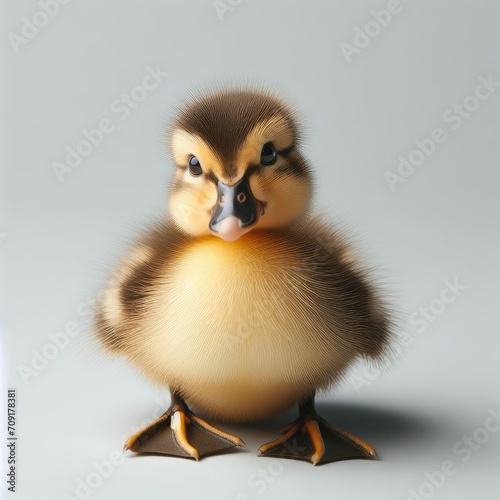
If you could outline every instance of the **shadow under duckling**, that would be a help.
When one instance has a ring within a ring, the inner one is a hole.
[[[353,260],[345,240],[331,225],[311,214],[312,180],[310,167],[299,150],[300,136],[292,108],[274,95],[250,89],[229,89],[203,95],[188,103],[179,113],[170,130],[170,146],[176,169],[170,188],[168,217],[143,235],[111,279],[97,316],[96,331],[106,350],[126,357],[153,381],[170,389],[171,405],[163,416],[128,439],[124,448],[137,452],[151,452],[195,458],[244,444],[241,439],[217,429],[190,410],[190,406],[205,416],[231,422],[263,421],[298,403],[299,417],[283,429],[281,437],[258,448],[261,455],[310,460],[314,465],[349,458],[378,458],[373,447],[322,419],[314,409],[315,391],[332,386],[359,356],[378,359],[390,342],[390,318],[377,290]]]

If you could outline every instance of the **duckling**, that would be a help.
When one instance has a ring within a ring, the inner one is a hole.
[[[211,425],[205,418],[237,423],[263,421],[298,404],[299,418],[282,429],[282,436],[259,447],[258,455],[308,460],[315,465],[350,458],[377,459],[374,447],[322,419],[314,409],[315,392],[333,386],[358,357],[378,359],[383,355],[390,341],[390,317],[377,289],[354,260],[347,242],[333,226],[312,212],[313,184],[311,169],[300,150],[301,137],[295,112],[283,99],[269,92],[250,88],[219,89],[194,97],[180,109],[169,130],[169,144],[175,169],[169,189],[168,215],[143,233],[111,278],[96,316],[96,333],[106,351],[124,356],[152,381],[170,390],[171,405],[159,419],[131,436],[124,445],[124,450],[165,454],[195,459],[244,444],[242,440]]]

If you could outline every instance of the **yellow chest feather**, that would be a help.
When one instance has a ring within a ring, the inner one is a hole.
[[[305,254],[269,238],[250,235],[230,244],[213,237],[204,239],[188,246],[159,278],[156,291],[151,296],[137,347],[141,364],[154,379],[180,389],[201,410],[231,419],[262,417],[254,406],[267,399],[266,413],[289,406],[299,397],[304,396],[325,379],[330,379],[347,361],[328,345],[328,337],[315,308],[314,289],[310,289],[300,270]]]

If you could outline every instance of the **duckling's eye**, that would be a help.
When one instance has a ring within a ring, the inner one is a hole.
[[[261,164],[264,165],[268,166],[274,164],[277,158],[277,155],[276,150],[274,146],[271,142],[269,142],[265,144],[264,145],[261,152]]]
[[[199,161],[196,156],[191,156],[188,162],[188,166],[190,174],[194,176],[198,176],[202,174],[202,169],[201,165]]]

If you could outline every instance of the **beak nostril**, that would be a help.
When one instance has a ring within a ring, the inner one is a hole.
[[[259,218],[262,214],[262,203],[255,199],[252,193],[246,176],[243,176],[239,181],[232,185],[228,185],[218,180],[217,185],[217,195],[216,202],[213,207],[213,212],[209,224],[210,229],[217,233],[221,232],[225,234],[222,238],[227,239],[229,233],[235,232],[241,236],[243,228],[246,231],[254,227]],[[238,228],[235,225],[235,220],[237,223]]]

